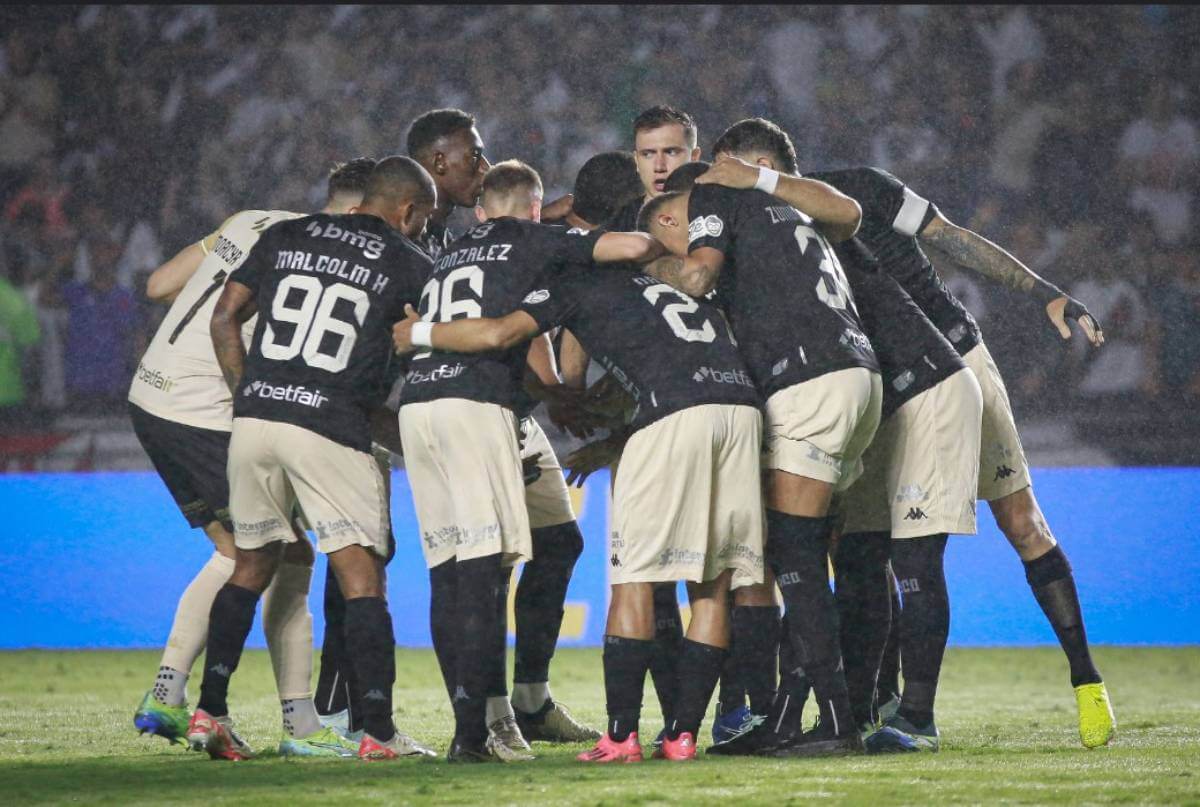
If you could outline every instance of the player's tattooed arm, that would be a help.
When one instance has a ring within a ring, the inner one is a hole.
[[[257,312],[257,307],[253,290],[239,282],[229,280],[216,304],[210,324],[210,334],[213,342],[215,354],[230,391],[235,393],[242,377],[246,353],[241,336],[242,325]]]
[[[644,272],[669,285],[694,297],[700,298],[707,294],[716,284],[724,258],[723,253],[710,247],[702,247],[687,256],[665,255],[655,260],[643,268]]]
[[[1064,339],[1070,339],[1070,330],[1066,318],[1076,319],[1091,343],[1096,346],[1103,344],[1103,333],[1098,322],[1083,304],[1041,277],[1004,249],[972,230],[958,226],[937,214],[918,235],[921,240],[958,264],[1000,283],[1008,288],[1029,294],[1045,306],[1048,317]]]

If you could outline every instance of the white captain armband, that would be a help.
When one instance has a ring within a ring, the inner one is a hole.
[[[929,202],[906,187],[903,188],[904,198],[900,208],[892,224],[893,230],[906,236],[915,237],[921,229],[925,221],[925,216],[930,206]]]

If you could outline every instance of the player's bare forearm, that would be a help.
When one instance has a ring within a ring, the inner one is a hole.
[[[186,247],[154,271],[147,280],[146,293],[148,298],[156,302],[168,303],[173,301],[199,267],[205,256],[202,245],[198,242]]]
[[[645,273],[693,297],[703,297],[712,289],[716,282],[718,270],[704,262],[692,260],[690,256],[664,255],[642,268]]]
[[[1019,291],[1029,292],[1045,282],[1039,276],[1002,248],[979,234],[951,223],[939,216],[929,223],[920,236],[923,243],[933,247],[960,265],[1000,283],[1008,288]]]
[[[593,251],[593,257],[598,262],[625,262],[644,263],[654,260],[665,253],[665,248],[654,236],[647,233],[637,233],[611,232],[604,234],[599,238]]]
[[[862,211],[857,201],[824,182],[812,179],[787,175],[781,175],[774,195],[809,216],[818,224],[821,231],[830,241],[837,243],[853,237],[861,223]]]

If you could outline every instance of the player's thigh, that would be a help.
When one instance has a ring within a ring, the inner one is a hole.
[[[1018,432],[1006,387],[998,369],[985,344],[980,342],[962,358],[977,379],[982,397],[982,412],[978,480],[978,498],[991,501],[1003,498],[1032,484],[1028,464]]]
[[[292,542],[298,538],[291,524],[296,502],[296,496],[276,453],[280,423],[252,418],[234,418],[227,469],[230,495],[229,510],[234,529],[235,543],[238,549],[250,551],[260,549],[276,541]]]
[[[711,581],[726,570],[732,570],[732,587],[736,589],[762,583],[764,567],[763,556],[765,538],[764,508],[760,475],[762,422],[761,414],[756,408],[747,406],[710,406],[720,425],[719,443],[715,457],[708,553],[705,580]]]
[[[532,416],[521,420],[522,438],[521,459],[536,455],[539,472],[538,478],[524,488],[527,509],[531,530],[563,524],[575,519],[568,488],[560,465],[552,446],[539,423]]]

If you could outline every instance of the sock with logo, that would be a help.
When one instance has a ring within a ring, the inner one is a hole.
[[[160,674],[156,679],[154,690],[156,700],[165,705],[182,706],[186,699],[186,683],[194,663],[204,649],[207,641],[209,617],[214,598],[222,586],[228,581],[234,570],[235,561],[214,551],[180,597],[166,645],[160,663]],[[161,677],[163,668],[174,672],[166,678]]]
[[[890,562],[887,567],[887,586],[890,598],[890,606],[891,620],[886,643],[883,652],[876,687],[876,704],[881,704],[900,693],[900,678],[899,623],[902,605]]]
[[[311,684],[313,660],[313,619],[308,607],[308,595],[312,574],[312,566],[283,562],[279,567],[270,585],[264,592],[262,622],[280,699],[289,701],[312,700]]]
[[[673,712],[676,694],[677,667],[680,645],[683,639],[682,621],[679,608],[676,583],[654,585],[653,593],[655,624],[655,651],[652,657],[649,670],[665,723],[669,723]]]
[[[890,552],[890,532],[865,532],[841,535],[835,554],[835,600],[838,608],[845,675],[855,723],[859,726],[875,722],[874,706],[877,677],[891,622],[891,597],[888,587],[887,565]]]
[[[838,736],[854,730],[841,660],[838,619],[828,579],[828,551],[831,528],[831,519],[795,516],[767,509],[767,559],[774,573],[787,609],[790,638],[799,663],[805,669],[821,713],[822,724]]]
[[[357,718],[351,703],[350,695],[353,684],[353,669],[345,653],[345,601],[332,568],[327,566],[323,602],[324,625],[319,672],[314,700],[319,714],[329,716],[345,711],[349,711],[349,723],[351,731],[362,727],[354,724]]]
[[[684,638],[681,644],[677,689],[678,693],[674,712],[668,726],[668,736],[675,741],[681,733],[688,732],[696,738],[706,709],[711,698],[727,652],[725,649]]]
[[[494,648],[500,626],[496,606],[501,578],[501,554],[497,554],[457,562],[457,649],[455,687],[451,698],[455,716],[455,736],[464,743],[474,745],[483,743],[487,736],[486,708],[489,679],[493,672],[494,658],[475,649]]]
[[[732,616],[732,630],[733,642],[730,653],[738,667],[737,677],[747,693],[751,712],[757,715],[766,714],[777,690],[776,672],[781,622],[779,606],[734,606]]]
[[[246,639],[253,624],[255,612],[260,595],[256,592],[227,582],[221,588],[214,598],[209,617],[209,628],[204,671],[198,708],[216,717],[228,715],[227,695],[230,678],[237,669]]]
[[[448,697],[453,698],[456,683],[457,671],[458,626],[457,619],[458,604],[457,599],[457,562],[452,559],[431,568],[429,572],[431,593],[430,608],[430,630],[433,645]]]
[[[943,564],[948,535],[942,534],[892,541],[892,567],[902,594],[903,604],[900,617],[900,642],[905,681],[898,714],[916,726],[925,726],[933,721],[935,696],[949,631],[950,611]]]
[[[507,671],[507,641],[508,621],[507,617],[508,597],[513,567],[502,567],[499,571],[497,583],[494,587],[496,616],[496,628],[488,654],[490,661],[486,694],[489,700],[502,698],[508,704]]]
[[[613,742],[624,742],[630,734],[638,730],[645,678],[657,648],[656,641],[605,635],[602,660],[608,719],[607,731]]]
[[[363,730],[378,741],[387,742],[395,735],[395,728],[392,718],[392,691],[395,680],[395,644],[392,620],[384,597],[359,597],[346,600],[346,633],[345,638],[347,654],[355,670],[359,690],[354,694],[355,702],[360,705]]]
[[[545,683],[549,678],[549,668],[560,633],[569,581],[576,563],[583,550],[583,538],[576,521],[531,530],[534,559],[526,563],[522,570],[515,597],[515,642],[514,697],[518,685]],[[544,703],[539,703],[533,711],[541,708]]]
[[[1069,661],[1071,681],[1073,688],[1084,684],[1100,683],[1102,679],[1092,660],[1072,570],[1067,556],[1057,544],[1053,549],[1040,557],[1024,563],[1027,581],[1038,603],[1051,625]]]

